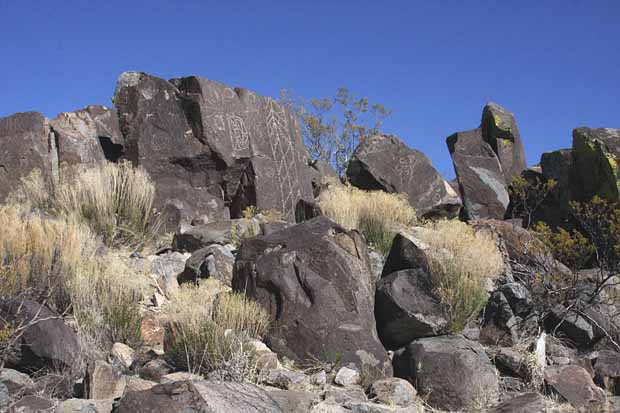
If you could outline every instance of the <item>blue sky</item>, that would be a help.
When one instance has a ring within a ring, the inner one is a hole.
[[[411,146],[424,151],[443,174],[454,176],[444,137],[456,131],[478,127],[483,106],[490,99],[506,107],[516,115],[530,165],[538,162],[541,152],[571,145],[571,129],[578,126],[620,127],[620,1],[332,1],[114,1],[16,1],[0,0],[0,117],[19,111],[37,110],[48,116],[94,104],[109,104],[117,76],[125,70],[139,70],[167,78],[193,74],[254,90],[261,94],[275,96],[285,87],[304,97],[331,96],[342,85],[394,110],[384,129],[401,137]]]

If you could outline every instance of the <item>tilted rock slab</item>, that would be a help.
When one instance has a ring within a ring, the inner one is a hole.
[[[502,167],[506,183],[510,183],[514,178],[520,175],[522,171],[526,169],[527,165],[523,145],[514,115],[507,110],[496,103],[491,102],[484,106],[481,123],[482,138],[492,147],[498,158]]]
[[[267,343],[278,355],[302,362],[315,358],[330,363],[340,358],[342,367],[352,363],[358,371],[366,371],[373,376],[389,375],[391,371],[386,351],[377,337],[374,314],[374,298],[377,276],[371,271],[365,242],[357,232],[347,231],[325,217],[321,216],[269,235],[254,237],[243,242],[237,255],[232,284],[235,291],[243,292],[260,303],[271,315],[272,329],[267,335]]]
[[[158,196],[157,205],[162,206],[176,198],[192,209],[213,219],[225,218],[224,206],[229,207],[234,218],[238,217],[246,206],[254,205],[260,210],[278,209],[289,221],[294,219],[295,206],[300,199],[313,199],[308,164],[308,156],[294,115],[271,98],[259,96],[248,90],[230,87],[204,78],[190,77],[167,81],[144,73],[126,72],[119,77],[116,88],[115,101],[126,146],[125,158],[144,167],[156,183]]]
[[[408,195],[408,200],[417,211],[419,216],[452,218],[458,215],[462,204],[459,196],[450,185],[432,165],[431,161],[421,152],[408,147],[398,138],[394,136],[374,135],[358,146],[353,155],[347,169],[347,175],[353,185],[366,190],[381,190],[392,193],[404,193]]]
[[[447,145],[452,158],[457,177],[467,219],[493,218],[503,220],[509,202],[509,196],[507,191],[504,173],[501,164],[491,146],[483,140],[481,128],[467,131],[456,133],[447,138]]]
[[[127,393],[121,400],[114,412],[121,413],[147,413],[158,412],[165,413],[188,412],[217,412],[236,413],[283,412],[276,401],[264,390],[250,383],[225,382],[206,380],[195,380],[193,381],[183,381],[157,385],[147,390]]]

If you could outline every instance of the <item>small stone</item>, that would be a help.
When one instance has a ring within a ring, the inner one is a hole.
[[[126,392],[138,391],[142,391],[151,389],[154,386],[158,384],[158,383],[151,381],[143,379],[137,376],[124,376],[126,383]]]
[[[371,386],[370,391],[370,397],[384,404],[393,405],[404,407],[414,404],[417,398],[417,392],[413,386],[406,380],[398,378],[387,378],[375,381]]]
[[[139,375],[142,379],[154,381],[159,382],[164,375],[171,373],[173,369],[165,360],[161,359],[155,359],[148,362],[143,366],[139,369]]]
[[[130,368],[134,361],[135,351],[130,347],[123,343],[116,342],[112,347],[111,353],[113,360],[117,362],[121,366],[126,369]]]
[[[360,380],[360,374],[355,370],[351,369],[347,367],[342,367],[337,373],[335,379],[335,383],[344,387],[352,385],[359,384]]]
[[[120,374],[114,371],[113,367],[107,363],[101,360],[97,360],[89,366],[86,376],[84,380],[85,392],[86,397],[92,399],[114,399],[119,398],[124,394],[126,384],[124,377]]]
[[[314,385],[320,386],[324,386],[327,382],[327,376],[325,371],[321,369],[321,371],[310,376],[310,383]]]
[[[34,381],[26,374],[15,370],[3,368],[4,369],[0,369],[0,383],[4,384],[7,388],[10,394],[13,395],[17,393],[23,393],[33,389],[35,385]]]

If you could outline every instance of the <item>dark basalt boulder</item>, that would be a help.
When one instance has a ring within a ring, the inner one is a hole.
[[[501,165],[506,183],[510,183],[514,178],[520,175],[522,171],[526,169],[527,165],[523,145],[514,115],[502,107],[490,101],[483,109],[481,124],[482,137],[493,149],[497,156]]]
[[[381,341],[387,349],[395,350],[404,346],[417,338],[440,335],[445,329],[448,321],[444,315],[444,310],[440,301],[433,296],[428,285],[428,275],[423,269],[409,269],[395,272],[381,279],[377,287],[375,302],[375,314],[377,325],[377,330]]]
[[[468,131],[456,133],[447,138],[447,145],[452,158],[464,206],[465,218],[470,219],[490,218],[503,219],[509,203],[509,197],[506,187],[504,172],[500,163],[492,147],[483,140],[481,128]]]
[[[476,342],[468,340],[460,336],[442,336],[418,339],[408,345],[400,351],[395,353],[393,361],[395,377],[406,379],[415,384],[418,394],[422,395],[432,407],[452,411],[468,410],[472,408],[477,408],[496,403],[499,392],[498,379],[496,371],[481,345]]]
[[[0,300],[0,314],[1,318],[0,327],[6,322],[16,325],[28,326],[19,339],[15,347],[15,352],[7,361],[7,366],[22,371],[33,372],[42,368],[61,369],[66,369],[76,366],[80,353],[80,346],[75,332],[63,322],[62,318],[53,312],[49,308],[27,298],[18,297],[11,299]]]
[[[594,195],[605,199],[616,202],[620,199],[620,170],[618,164],[620,156],[620,129],[598,128],[590,128],[582,127],[573,130],[573,144],[572,149],[573,157],[574,179],[571,186],[571,194],[574,199],[580,201],[589,201]]]
[[[226,382],[207,380],[198,381],[181,381],[157,385],[147,390],[128,392],[122,399],[114,411],[120,413],[182,412],[218,412],[237,413],[282,412],[280,406],[266,391],[251,383]]]
[[[390,375],[391,371],[386,351],[377,337],[374,314],[374,296],[377,279],[371,270],[366,245],[362,237],[356,232],[346,230],[322,216],[268,235],[251,238],[243,242],[236,257],[232,286],[235,291],[243,292],[260,303],[271,315],[272,327],[266,338],[267,345],[279,355],[301,362],[314,358],[332,363],[335,357],[340,358],[342,365],[353,363],[358,371],[367,371],[370,376]]]
[[[573,154],[571,149],[561,149],[556,151],[546,152],[541,155],[540,164],[545,181],[553,179],[557,183],[554,189],[543,202],[538,211],[535,212],[536,217],[533,221],[540,220],[552,227],[567,227],[572,219],[570,212],[569,203],[571,199],[573,164]]]
[[[6,198],[17,186],[22,178],[27,176],[35,169],[39,169],[46,179],[52,179],[52,165],[57,165],[54,139],[47,120],[44,116],[36,112],[15,113],[16,114],[0,119],[0,144],[2,148],[0,152],[0,202],[4,202]]]
[[[416,208],[418,215],[428,217],[445,217],[452,218],[457,216],[462,204],[459,196],[447,182],[432,165],[430,160],[421,152],[408,147],[398,138],[394,136],[375,135],[358,146],[349,162],[346,174],[352,184],[357,187],[367,190],[381,190],[392,193],[404,193],[408,195],[408,199],[412,206]]]

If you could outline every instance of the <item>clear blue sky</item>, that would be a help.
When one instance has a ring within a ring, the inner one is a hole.
[[[345,86],[393,109],[395,114],[386,122],[385,131],[399,135],[410,145],[425,152],[441,172],[454,176],[444,137],[456,131],[477,127],[483,105],[491,99],[515,112],[526,149],[529,164],[537,163],[542,151],[571,146],[571,129],[577,126],[620,127],[620,1],[362,1],[160,1],[0,0],[0,117],[19,111],[36,110],[50,116],[92,104],[109,104],[117,76],[125,70],[139,70],[167,78],[193,74],[256,90],[260,94],[276,96],[281,88],[290,88],[303,97],[331,96],[338,86]]]

